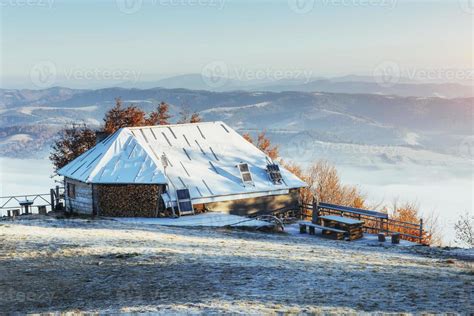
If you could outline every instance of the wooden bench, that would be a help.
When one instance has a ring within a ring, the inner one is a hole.
[[[334,239],[342,240],[347,235],[347,231],[342,230],[334,228],[323,226],[311,223],[312,222],[300,222],[299,225],[300,229],[300,233],[305,233],[307,232],[306,227],[309,227],[309,234],[311,235],[315,235],[315,229],[317,228],[322,230],[322,232],[323,236],[332,237],[334,237]]]

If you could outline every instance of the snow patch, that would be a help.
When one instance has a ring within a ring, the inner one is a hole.
[[[7,137],[3,140],[0,140],[0,145],[4,145],[9,143],[20,142],[27,142],[32,140],[32,138],[30,135],[26,134],[17,134],[9,137]]]
[[[215,212],[210,212],[191,216],[187,216],[176,218],[114,218],[114,220],[125,223],[142,224],[152,225],[171,226],[194,227],[223,227],[227,226],[244,227],[255,227],[274,226],[267,222],[240,216]]]
[[[268,102],[263,102],[255,104],[241,106],[235,107],[218,107],[205,110],[204,110],[200,112],[201,114],[214,113],[222,113],[235,111],[243,109],[255,108],[259,108],[267,106],[272,103]]]
[[[17,110],[20,113],[28,115],[32,115],[33,111],[40,110],[52,111],[61,110],[74,110],[79,111],[92,112],[98,109],[98,106],[94,106],[74,107],[54,107],[34,106],[30,106],[28,107],[22,107]]]
[[[404,139],[407,144],[412,145],[419,145],[418,140],[420,137],[419,135],[413,132],[410,132],[406,134]]]

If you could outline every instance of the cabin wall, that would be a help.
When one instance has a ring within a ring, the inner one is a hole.
[[[239,215],[243,216],[252,215],[258,212],[267,211],[271,211],[287,207],[293,207],[297,208],[299,204],[299,189],[293,189],[288,193],[290,194],[267,196],[238,200],[210,203],[206,204],[207,209],[214,211],[219,211],[235,215]]]
[[[98,215],[102,216],[121,217],[157,217],[164,207],[161,196],[164,190],[164,185],[144,184],[94,184],[94,194],[96,206],[98,211]]]
[[[82,182],[68,178],[65,178],[65,198],[66,206],[66,210],[74,213],[92,215],[93,213],[92,185]],[[68,185],[74,185],[75,196],[69,196]]]

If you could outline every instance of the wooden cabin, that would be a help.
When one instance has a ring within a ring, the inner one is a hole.
[[[192,214],[196,211],[208,210],[240,215],[250,215],[260,211],[269,211],[287,207],[297,207],[298,203],[299,189],[307,185],[303,181],[275,162],[223,122],[207,122],[203,123],[123,128],[111,135],[58,171],[59,175],[64,176],[65,188],[65,201],[67,210],[74,213],[118,217],[151,217]]]

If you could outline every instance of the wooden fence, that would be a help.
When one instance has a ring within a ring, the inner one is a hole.
[[[5,216],[17,214],[21,214],[24,210],[23,203],[28,202],[28,209],[29,213],[34,213],[36,207],[36,213],[38,213],[40,208],[43,207],[50,210],[50,211],[55,210],[61,205],[61,201],[63,201],[64,196],[63,192],[64,188],[57,186],[55,188],[51,189],[49,193],[37,194],[16,195],[0,197],[0,216]]]
[[[260,212],[254,216],[264,215],[264,214],[276,216],[286,222],[286,219],[294,219],[315,220],[315,217],[323,215],[333,215],[342,216],[364,221],[363,228],[365,232],[375,234],[383,233],[389,235],[399,233],[401,238],[412,241],[422,243],[424,235],[423,226],[423,219],[417,223],[401,221],[389,218],[388,214],[380,212],[349,207],[326,203],[319,203],[307,204],[303,203],[296,207],[287,207],[267,212]]]
[[[364,221],[364,225],[363,227],[366,232],[374,234],[382,233],[389,234],[400,233],[401,238],[422,243],[424,235],[423,228],[423,221],[422,219],[417,223],[401,221],[389,218],[388,214],[374,211],[366,210],[343,206],[326,203],[314,203],[313,205],[309,204],[305,204],[301,205],[301,212],[302,216],[307,218],[309,217],[314,218],[315,216],[328,215],[335,215],[348,217]]]

